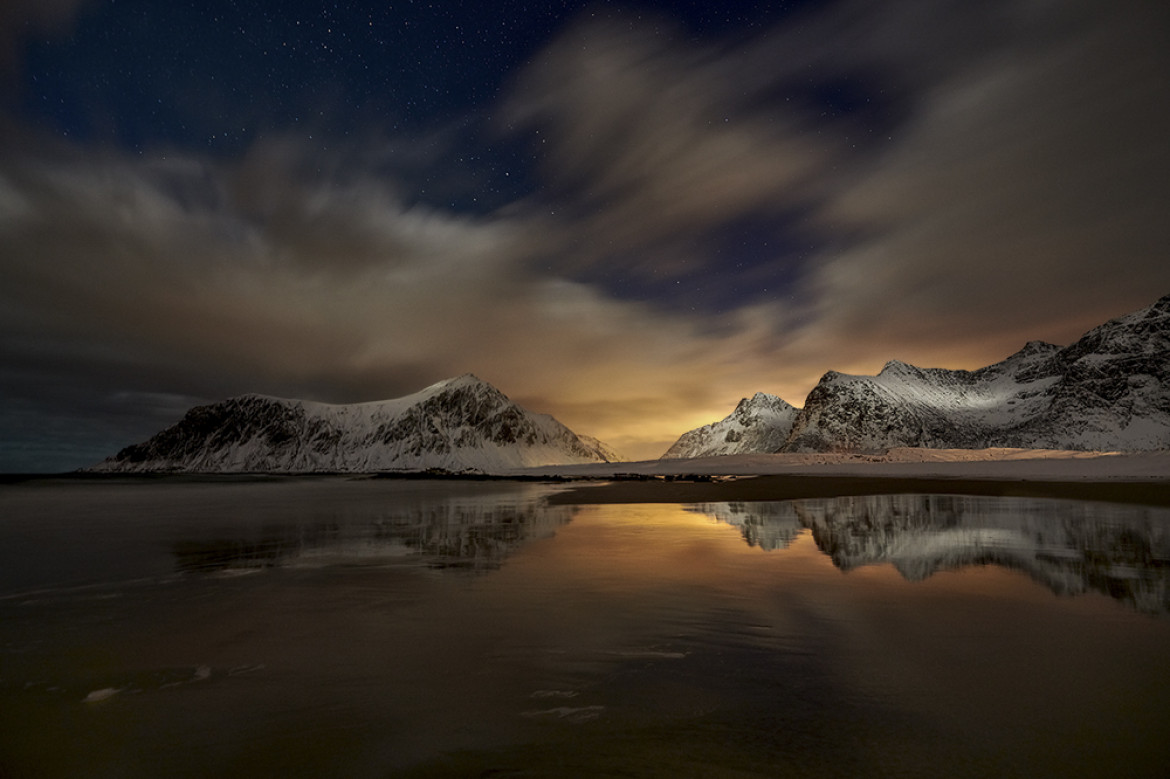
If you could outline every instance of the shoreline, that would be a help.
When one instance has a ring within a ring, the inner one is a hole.
[[[426,473],[355,473],[333,472],[301,473],[136,473],[0,474],[0,487],[42,483],[155,484],[273,484],[319,480],[537,483],[564,487],[547,498],[552,505],[666,503],[757,502],[889,494],[924,494],[1047,498],[1165,506],[1170,506],[1170,478],[1094,478],[1082,476],[1062,479],[1016,478],[989,478],[969,475],[941,476],[905,476],[894,473],[839,473],[827,468],[819,472],[808,468],[796,473],[729,474],[685,472],[658,474],[619,471],[611,475]]]
[[[820,475],[879,476],[914,478],[984,478],[1008,480],[1024,479],[1057,481],[1080,480],[1109,481],[1170,480],[1170,451],[1120,452],[1014,449],[948,450],[901,448],[877,453],[746,454],[680,459],[667,459],[612,463],[597,463],[514,469],[508,473],[523,475],[589,476],[597,478],[612,478],[616,476],[654,476],[704,474],[715,476]]]
[[[577,475],[611,479],[606,484],[572,487],[552,497],[556,503],[632,503],[758,501],[906,493],[1070,499],[1170,506],[1170,451],[1128,453],[1014,449],[942,450],[904,448],[875,453],[738,455],[690,459],[555,468],[560,476]],[[526,473],[551,472],[555,469],[530,469]]]
[[[790,474],[773,474],[718,480],[655,479],[621,480],[575,485],[548,497],[552,505],[598,505],[602,504],[755,502],[894,494],[922,494],[1059,499],[1132,504],[1160,507],[1170,507],[1170,481],[1102,481],[1080,480],[1049,481],[1029,479],[931,478],[875,476]]]
[[[164,482],[211,483],[300,481],[304,479],[482,481],[558,484],[564,487],[549,498],[555,504],[642,503],[683,503],[761,501],[905,493],[1050,498],[1170,506],[1170,451],[1114,452],[1014,449],[946,450],[902,448],[870,453],[752,454],[698,458],[517,468],[495,473],[433,469],[425,471],[237,473],[77,471],[65,474],[0,474],[0,485],[40,482]]]

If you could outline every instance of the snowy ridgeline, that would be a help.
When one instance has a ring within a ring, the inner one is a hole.
[[[1085,450],[1150,450],[1170,448],[1170,299],[1167,295],[1152,306],[1100,325],[1066,348],[1035,341],[1002,362],[974,371],[919,368],[893,360],[876,376],[855,376],[829,371],[808,396],[804,409],[797,410],[778,398],[761,393],[744,401],[724,420],[684,434],[663,456],[667,458],[774,452],[870,451],[899,447],[970,449],[1001,447]]]
[[[105,472],[345,472],[412,471],[431,469],[493,472],[532,466],[619,461],[620,457],[594,438],[578,436],[551,416],[530,413],[508,399],[494,387],[470,374],[438,383],[412,395],[398,399],[360,404],[336,405],[249,395],[191,409],[180,422],[138,445],[130,446],[89,470]]]
[[[800,410],[778,397],[761,392],[740,401],[733,413],[722,420],[685,433],[664,455],[663,459],[703,457],[747,453],[767,453],[779,451],[784,445]]]
[[[903,447],[934,449],[1010,448],[1109,451],[1170,449],[1170,295],[1150,307],[1097,327],[1067,348],[1034,341],[1000,363],[974,371],[919,368],[891,360],[877,376],[852,376],[829,371],[809,395],[802,410],[763,392],[742,401],[728,418],[685,434],[663,455],[667,459],[772,453],[872,451]],[[500,473],[523,468],[615,462],[622,459],[598,440],[575,433],[550,416],[530,413],[478,378],[467,374],[395,400],[341,406],[249,394],[190,410],[179,423],[89,469],[110,472],[354,472],[443,470]]]

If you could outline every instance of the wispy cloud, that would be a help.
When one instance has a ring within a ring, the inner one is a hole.
[[[751,50],[729,51],[680,43],[665,21],[638,25],[591,19],[574,28],[554,44],[517,80],[507,115],[518,129],[536,132],[542,172],[567,212],[566,239],[560,249],[567,269],[604,273],[607,265],[618,264],[625,271],[666,280],[713,260],[694,251],[695,237],[748,213],[779,214],[810,199],[819,188],[818,176],[835,156],[833,144],[809,132],[809,122],[797,112],[773,103],[743,100],[742,87],[753,69]]]
[[[961,364],[977,356],[993,357],[1025,334],[1062,340],[1089,324],[1155,298],[1170,285],[1165,249],[1170,227],[1160,215],[1170,203],[1170,149],[1164,141],[1170,125],[1170,84],[1160,75],[1170,63],[1156,31],[1166,29],[1167,11],[1156,4],[1124,3],[1104,11],[1085,4],[1032,4],[1008,29],[997,51],[959,70],[925,94],[918,110],[872,167],[845,184],[821,213],[827,223],[860,223],[872,237],[825,261],[817,278],[822,295],[816,337],[831,345],[861,335],[860,349],[886,352],[899,349],[918,359]]]
[[[777,392],[796,404],[827,369],[875,370],[891,356],[917,363],[974,367],[1005,356],[1031,337],[1067,341],[1098,321],[1150,302],[1170,289],[1165,209],[1170,197],[1168,54],[1158,39],[1168,13],[1157,4],[915,2],[888,4],[842,2],[824,14],[732,44],[697,46],[661,19],[632,23],[584,16],[520,73],[496,113],[501,131],[527,135],[539,160],[540,189],[499,209],[473,215],[419,204],[387,149],[402,146],[375,132],[323,152],[291,136],[268,135],[234,159],[175,149],[134,154],[64,145],[8,124],[0,169],[0,367],[10,439],[50,417],[105,431],[85,446],[107,446],[115,429],[144,433],[186,403],[252,390],[341,402],[397,396],[443,377],[473,370],[520,401],[641,457],[657,454],[685,429],[728,413],[738,398],[758,390]],[[791,247],[759,246],[749,268],[728,261],[711,237],[747,219],[805,230],[819,238],[798,257]],[[722,286],[754,284],[740,302],[692,312],[665,287],[683,279],[716,297]],[[632,275],[647,295],[624,295],[613,280]],[[435,133],[429,152],[441,160],[450,134]],[[785,279],[777,294],[763,289],[774,278]]]
[[[3,358],[10,382],[31,399],[47,385],[67,384],[109,394],[158,391],[159,376],[187,376],[167,386],[210,397],[252,390],[346,401],[397,396],[442,377],[473,370],[543,410],[590,406],[603,386],[603,396],[614,404],[667,394],[664,410],[681,394],[706,399],[706,377],[720,372],[716,339],[702,334],[702,323],[657,311],[647,304],[616,301],[552,271],[534,272],[533,251],[544,243],[535,224],[523,217],[469,218],[400,204],[387,182],[348,171],[334,180],[296,176],[300,151],[285,146],[229,163],[173,154],[147,159],[117,155],[38,157],[32,149],[0,166],[6,285],[0,295]],[[666,437],[671,414],[639,425]],[[110,376],[108,363],[123,366]]]

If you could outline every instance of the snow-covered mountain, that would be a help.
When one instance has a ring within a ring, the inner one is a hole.
[[[335,405],[250,394],[191,409],[179,423],[158,433],[148,441],[128,447],[89,470],[112,472],[368,472],[438,468],[456,471],[471,469],[492,473],[518,467],[615,461],[621,458],[595,439],[575,434],[551,416],[531,413],[506,398],[497,388],[469,374],[435,384],[415,394],[392,400],[346,405]]]
[[[1099,450],[1140,450],[1170,448],[1170,299],[1169,295],[1147,308],[1108,322],[1092,330],[1067,348],[1034,341],[1000,363],[973,371],[917,368],[898,361],[889,362],[877,376],[853,376],[830,371],[814,388],[793,425],[783,451],[867,450],[894,447],[964,448],[1009,447]]]
[[[661,459],[688,458],[747,453],[774,452],[784,445],[799,410],[777,396],[759,392],[752,397],[741,400],[731,415],[721,420],[685,433],[663,454]]]

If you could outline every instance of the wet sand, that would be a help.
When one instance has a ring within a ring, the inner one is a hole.
[[[908,493],[1068,499],[1164,506],[1170,506],[1170,480],[1132,482],[1079,480],[1071,481],[911,478],[880,476],[800,475],[765,475],[710,481],[701,476],[692,481],[681,475],[670,480],[657,478],[611,481],[574,487],[549,497],[550,504],[580,504],[691,503],[790,500],[794,499]]]

